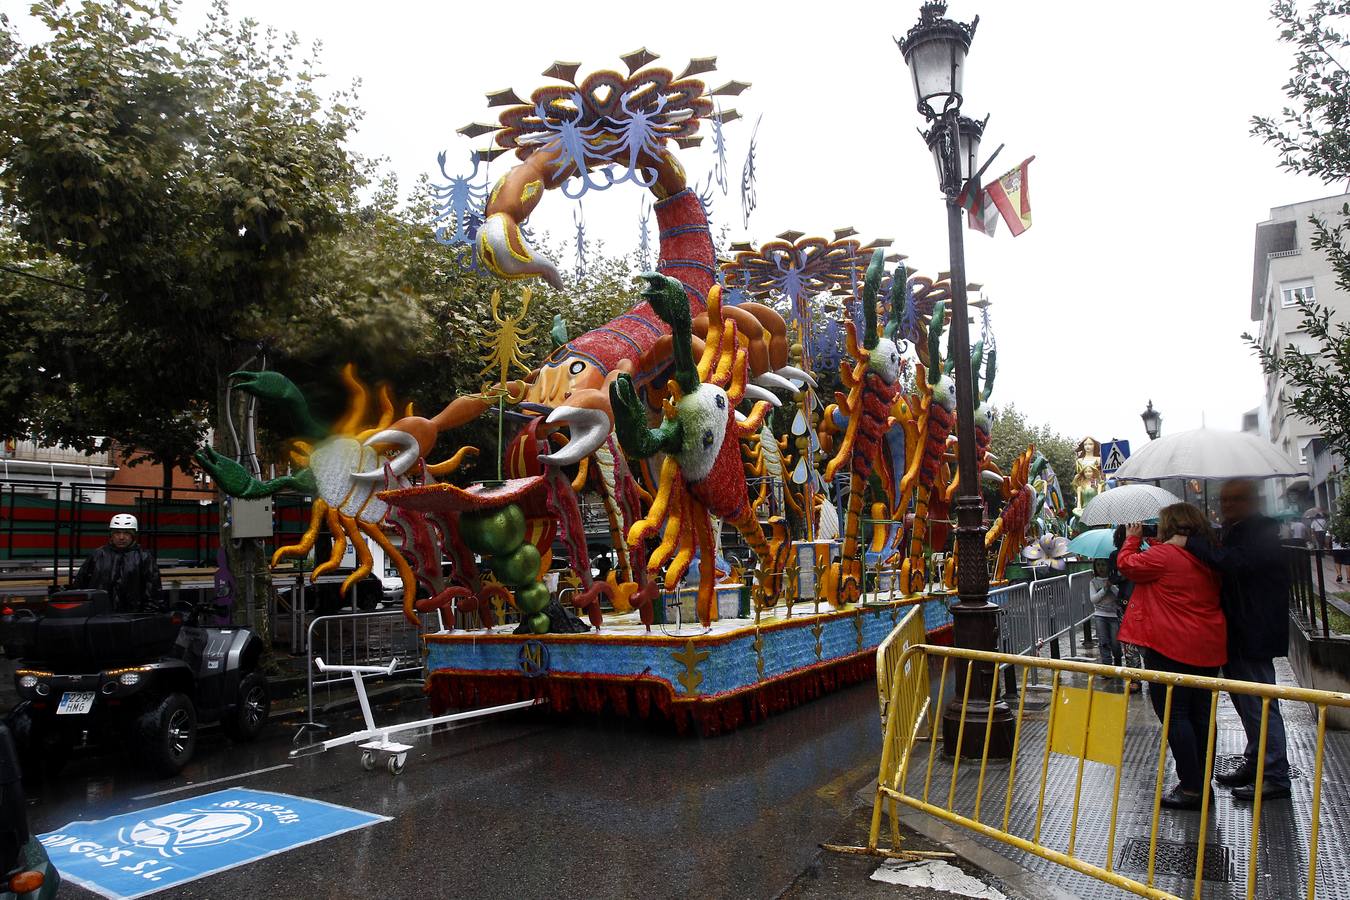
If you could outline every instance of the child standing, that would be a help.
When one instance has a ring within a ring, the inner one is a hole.
[[[1119,588],[1109,580],[1110,566],[1106,559],[1094,560],[1092,579],[1090,583],[1090,597],[1093,604],[1093,625],[1097,638],[1100,660],[1103,665],[1122,665],[1122,647],[1118,639],[1122,605]]]

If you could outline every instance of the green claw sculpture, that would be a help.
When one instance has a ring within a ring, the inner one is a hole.
[[[676,454],[684,441],[679,419],[664,419],[656,429],[648,428],[646,407],[638,398],[632,377],[621,373],[610,388],[616,435],[622,447],[632,456],[645,460],[659,452]],[[642,294],[662,320],[671,326],[674,363],[674,379],[684,393],[692,393],[698,388],[700,381],[692,353],[692,324],[687,297],[680,282],[654,272],[646,272],[638,275],[648,283]]]
[[[298,387],[283,374],[273,371],[253,371],[240,370],[231,373],[230,378],[234,388],[275,404],[290,416],[292,433],[296,436],[311,439],[321,438],[329,434],[329,429],[314,419],[309,409],[308,402]]]
[[[270,496],[282,490],[292,489],[304,494],[312,495],[318,492],[317,484],[309,469],[302,469],[297,473],[283,476],[264,482],[258,480],[238,462],[220,454],[212,448],[207,447],[199,450],[194,454],[195,461],[209,473],[227,495],[243,499],[254,499]]]

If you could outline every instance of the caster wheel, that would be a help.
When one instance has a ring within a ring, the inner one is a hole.
[[[368,750],[362,752],[361,759],[361,766],[366,771],[373,771],[376,767],[376,761],[374,753]]]
[[[399,775],[404,769],[406,761],[406,754],[401,753],[389,757],[387,761],[387,766],[388,770],[391,775]]]

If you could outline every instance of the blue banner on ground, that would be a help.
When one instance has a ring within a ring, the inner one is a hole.
[[[372,824],[388,821],[388,817],[285,794],[241,788],[232,788],[89,822],[75,822],[39,837],[61,877],[111,900],[129,900]]]

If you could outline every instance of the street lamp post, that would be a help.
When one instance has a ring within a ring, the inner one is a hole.
[[[1162,416],[1154,408],[1151,399],[1147,402],[1147,408],[1141,415],[1145,430],[1150,441],[1155,440],[1160,436]]]
[[[952,606],[954,646],[993,651],[999,650],[998,607],[988,600],[989,577],[974,425],[974,374],[971,370],[963,238],[963,210],[957,199],[969,179],[974,175],[984,123],[960,115],[962,81],[966,57],[979,17],[968,25],[945,18],[946,2],[924,2],[919,21],[898,44],[912,75],[919,110],[931,125],[923,138],[933,154],[947,207],[952,308],[948,355],[955,360],[956,424],[958,443],[959,492],[955,500],[958,600]],[[963,756],[981,756],[985,748],[984,722],[991,722],[987,751],[991,757],[1011,757],[1013,715],[1005,702],[998,698],[990,711],[988,699],[994,691],[994,671],[992,663],[974,663],[964,715],[968,725],[960,751]],[[944,752],[956,754],[963,711],[962,700],[956,698],[943,712]],[[957,665],[955,696],[965,694],[966,669]]]

